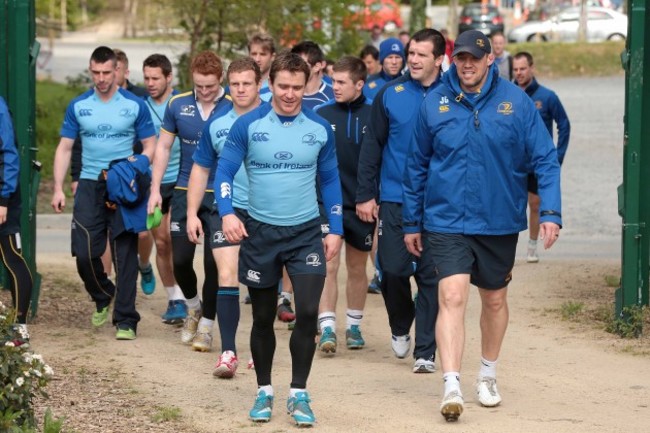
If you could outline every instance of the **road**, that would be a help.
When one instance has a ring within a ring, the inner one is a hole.
[[[620,77],[602,78],[574,78],[540,81],[557,92],[571,120],[572,131],[569,149],[562,169],[563,215],[564,226],[560,240],[551,250],[541,253],[542,257],[560,259],[564,258],[609,259],[620,257],[621,220],[617,213],[617,201],[616,188],[622,181],[624,88],[624,79]],[[39,215],[38,220],[38,240],[37,253],[51,252],[69,253],[69,215]],[[524,253],[527,236],[525,232],[520,235],[520,258]]]

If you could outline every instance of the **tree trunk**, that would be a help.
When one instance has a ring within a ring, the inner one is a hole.
[[[580,14],[578,32],[578,42],[585,42],[587,39],[587,26],[588,8],[585,0],[581,0],[580,9]]]
[[[447,20],[447,29],[450,37],[454,40],[457,36],[458,26],[458,0],[449,0],[449,8]]]

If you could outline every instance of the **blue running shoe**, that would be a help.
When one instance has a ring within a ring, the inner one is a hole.
[[[307,392],[299,392],[293,397],[289,397],[287,404],[287,410],[299,427],[306,426],[312,426],[316,421],[315,417],[309,405],[310,401],[309,396]]]
[[[321,351],[327,353],[335,353],[337,346],[337,338],[335,333],[331,327],[327,326],[322,329],[322,333],[319,342],[318,346]]]
[[[253,408],[249,411],[249,417],[252,421],[257,422],[269,422],[271,418],[273,405],[273,395],[268,395],[263,391],[259,391],[256,398]]]
[[[348,349],[360,349],[364,347],[365,343],[358,325],[351,325],[351,327],[346,330],[346,343]]]
[[[168,324],[181,324],[187,316],[187,308],[186,304],[184,300],[172,300],[168,302],[168,306],[166,312],[161,316],[163,323]]]
[[[140,268],[141,280],[141,288],[144,294],[149,295],[153,294],[155,290],[156,282],[151,263],[146,268]]]

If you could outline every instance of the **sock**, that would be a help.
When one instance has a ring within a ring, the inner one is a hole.
[[[179,284],[176,284],[172,287],[174,287],[174,293],[170,299],[175,300],[185,300],[185,297],[182,291],[178,285]]]
[[[211,320],[204,317],[201,317],[198,324],[198,329],[204,328],[208,328],[210,333],[211,333],[214,325],[214,320]]]
[[[292,293],[286,292],[281,292],[278,298],[278,305],[279,305],[284,301],[282,300],[287,299],[290,304],[292,300]]]
[[[138,265],[140,270],[144,270],[148,268],[150,265],[150,263],[148,262],[145,263],[141,261],[141,259],[139,255],[138,257]]]
[[[457,391],[460,393],[460,372],[449,372],[443,374],[444,386],[444,396],[448,395],[451,391]]]
[[[198,295],[196,295],[196,296],[186,301],[188,309],[195,310],[200,310],[201,308],[201,303],[200,299]]]
[[[165,288],[167,292],[168,296],[168,300],[170,300],[170,301],[175,299],[174,296],[176,289],[174,286],[166,286]]]
[[[336,314],[333,312],[323,312],[318,315],[318,319],[319,327],[321,331],[326,327],[330,327],[334,332],[336,329]]]
[[[496,372],[497,360],[493,361],[489,361],[482,357],[481,356],[480,363],[479,379],[487,377],[496,378]]]
[[[532,250],[536,250],[537,246],[537,240],[529,239],[528,244],[528,248]]]
[[[347,309],[346,320],[346,329],[350,329],[352,327],[351,326],[355,325],[359,326],[360,325],[363,318],[363,310],[357,310]]]
[[[262,386],[259,386],[258,389],[258,396],[262,391],[268,396],[272,396],[274,395],[273,388],[271,385],[266,385]]]
[[[239,294],[239,287],[219,287],[217,294],[217,301],[216,310],[222,343],[222,351],[230,350],[236,353],[235,338],[240,317]]]
[[[306,392],[306,389],[294,388],[290,388],[290,396],[292,397],[296,397],[296,394],[300,392]]]

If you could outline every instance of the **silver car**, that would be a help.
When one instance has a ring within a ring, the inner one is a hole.
[[[533,21],[525,23],[511,30],[508,36],[508,42],[555,41],[571,42],[578,40],[578,30],[580,14],[580,8],[571,7],[544,21]],[[607,8],[595,7],[588,8],[587,41],[592,42],[597,42],[609,40],[623,40],[627,37],[628,21],[627,16]]]

